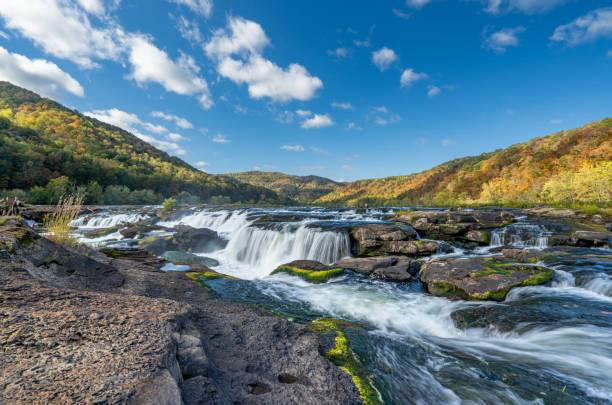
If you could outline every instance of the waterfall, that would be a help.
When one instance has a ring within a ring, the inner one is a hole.
[[[350,244],[348,234],[342,232],[324,231],[314,228],[310,228],[303,224],[296,228],[288,224],[279,230],[263,229],[256,227],[244,227],[232,237],[226,249],[227,256],[237,262],[264,269],[269,273],[279,265],[291,261],[301,259],[317,260],[325,264],[332,264],[342,258],[350,255]]]
[[[516,223],[492,231],[490,243],[490,247],[507,246],[545,248],[548,246],[548,240],[550,233],[544,226],[538,224]]]
[[[92,216],[85,216],[77,219],[71,222],[71,226],[82,228],[107,228],[116,226],[125,223],[134,223],[149,218],[149,216],[137,213],[126,213],[111,215],[107,214]]]
[[[180,225],[187,225],[196,228],[206,228],[211,229],[219,233],[231,234],[243,227],[248,223],[246,211],[215,211],[203,210],[185,216],[175,221],[159,222],[159,225],[171,228]]]

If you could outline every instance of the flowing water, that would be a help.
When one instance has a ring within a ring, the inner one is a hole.
[[[432,296],[424,292],[419,282],[396,284],[372,280],[356,274],[348,274],[322,284],[311,284],[287,274],[268,276],[279,264],[298,259],[311,259],[330,264],[351,254],[348,229],[355,224],[381,221],[386,213],[382,210],[366,211],[292,208],[288,209],[200,210],[160,224],[170,228],[179,225],[213,229],[229,242],[224,249],[205,254],[221,262],[214,270],[239,277],[243,280],[222,279],[210,281],[209,285],[221,298],[263,305],[299,322],[305,322],[321,317],[333,317],[353,322],[362,327],[347,329],[347,336],[385,402],[391,404],[612,404],[612,252],[604,249],[576,249],[571,255],[548,258],[542,264],[555,269],[554,278],[549,286],[514,288],[502,303],[460,301]],[[547,246],[549,238],[559,225],[522,220],[493,232],[490,247],[468,250],[456,249],[452,256],[486,255],[503,245],[540,249]],[[76,224],[89,229],[102,223],[120,224],[126,218],[108,213],[99,218],[90,218]],[[252,223],[264,215],[293,215],[291,222]],[[129,242],[118,240],[110,243],[125,244]]]

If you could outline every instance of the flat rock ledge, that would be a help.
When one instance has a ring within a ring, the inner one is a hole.
[[[400,256],[374,256],[376,257],[358,258],[346,258],[337,262],[334,266],[366,275],[372,278],[388,281],[406,282],[416,280],[415,277],[419,270],[421,265],[418,261],[411,258]]]
[[[486,300],[503,301],[510,290],[515,287],[544,284],[550,281],[553,275],[553,270],[545,267],[521,263],[514,263],[504,260],[502,256],[497,257],[464,259],[460,258],[432,258],[420,268],[420,280],[431,294],[471,300]]]
[[[360,392],[349,375],[324,356],[335,346],[336,334],[311,331],[307,326],[290,322],[258,307],[212,299],[206,289],[187,277],[199,273],[163,272],[141,252],[112,252],[109,256],[85,247],[73,248],[60,246],[41,236],[17,219],[3,217],[0,223],[0,379],[0,403],[21,404],[168,404],[361,404]]]
[[[448,245],[442,242],[431,240],[417,240],[417,233],[413,229],[405,227],[386,224],[368,224],[354,227],[350,233],[353,253],[357,256],[401,255],[414,257],[431,255],[446,249]]]

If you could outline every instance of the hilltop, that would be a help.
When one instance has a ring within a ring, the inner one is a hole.
[[[86,203],[152,203],[169,196],[188,193],[200,202],[287,203],[287,199],[265,188],[243,183],[225,176],[211,175],[197,169],[180,159],[158,149],[121,128],[98,121],[27,90],[6,82],[0,82],[0,152],[2,156],[0,163],[0,189],[4,189],[3,194],[13,193],[36,203],[53,203],[60,195],[77,190],[86,194]]]
[[[340,206],[345,205],[437,205],[502,204],[513,205],[536,204],[565,204],[590,203],[609,205],[612,200],[612,117],[593,122],[582,127],[538,138],[489,153],[456,159],[416,174],[355,181],[316,200],[315,204]]]
[[[281,195],[292,199],[301,204],[309,204],[321,197],[345,185],[345,183],[337,182],[327,178],[316,176],[300,176],[290,175],[278,172],[247,171],[249,172],[230,173],[224,175],[235,179],[241,182],[270,189]]]

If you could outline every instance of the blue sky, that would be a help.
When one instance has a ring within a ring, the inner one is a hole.
[[[206,171],[220,173],[253,170],[278,171],[301,175],[314,174],[344,181],[417,172],[454,158],[490,151],[612,115],[612,7],[608,0],[464,0],[331,1],[107,0],[0,0],[0,77],[56,99],[67,106],[130,130],[140,137]]]

